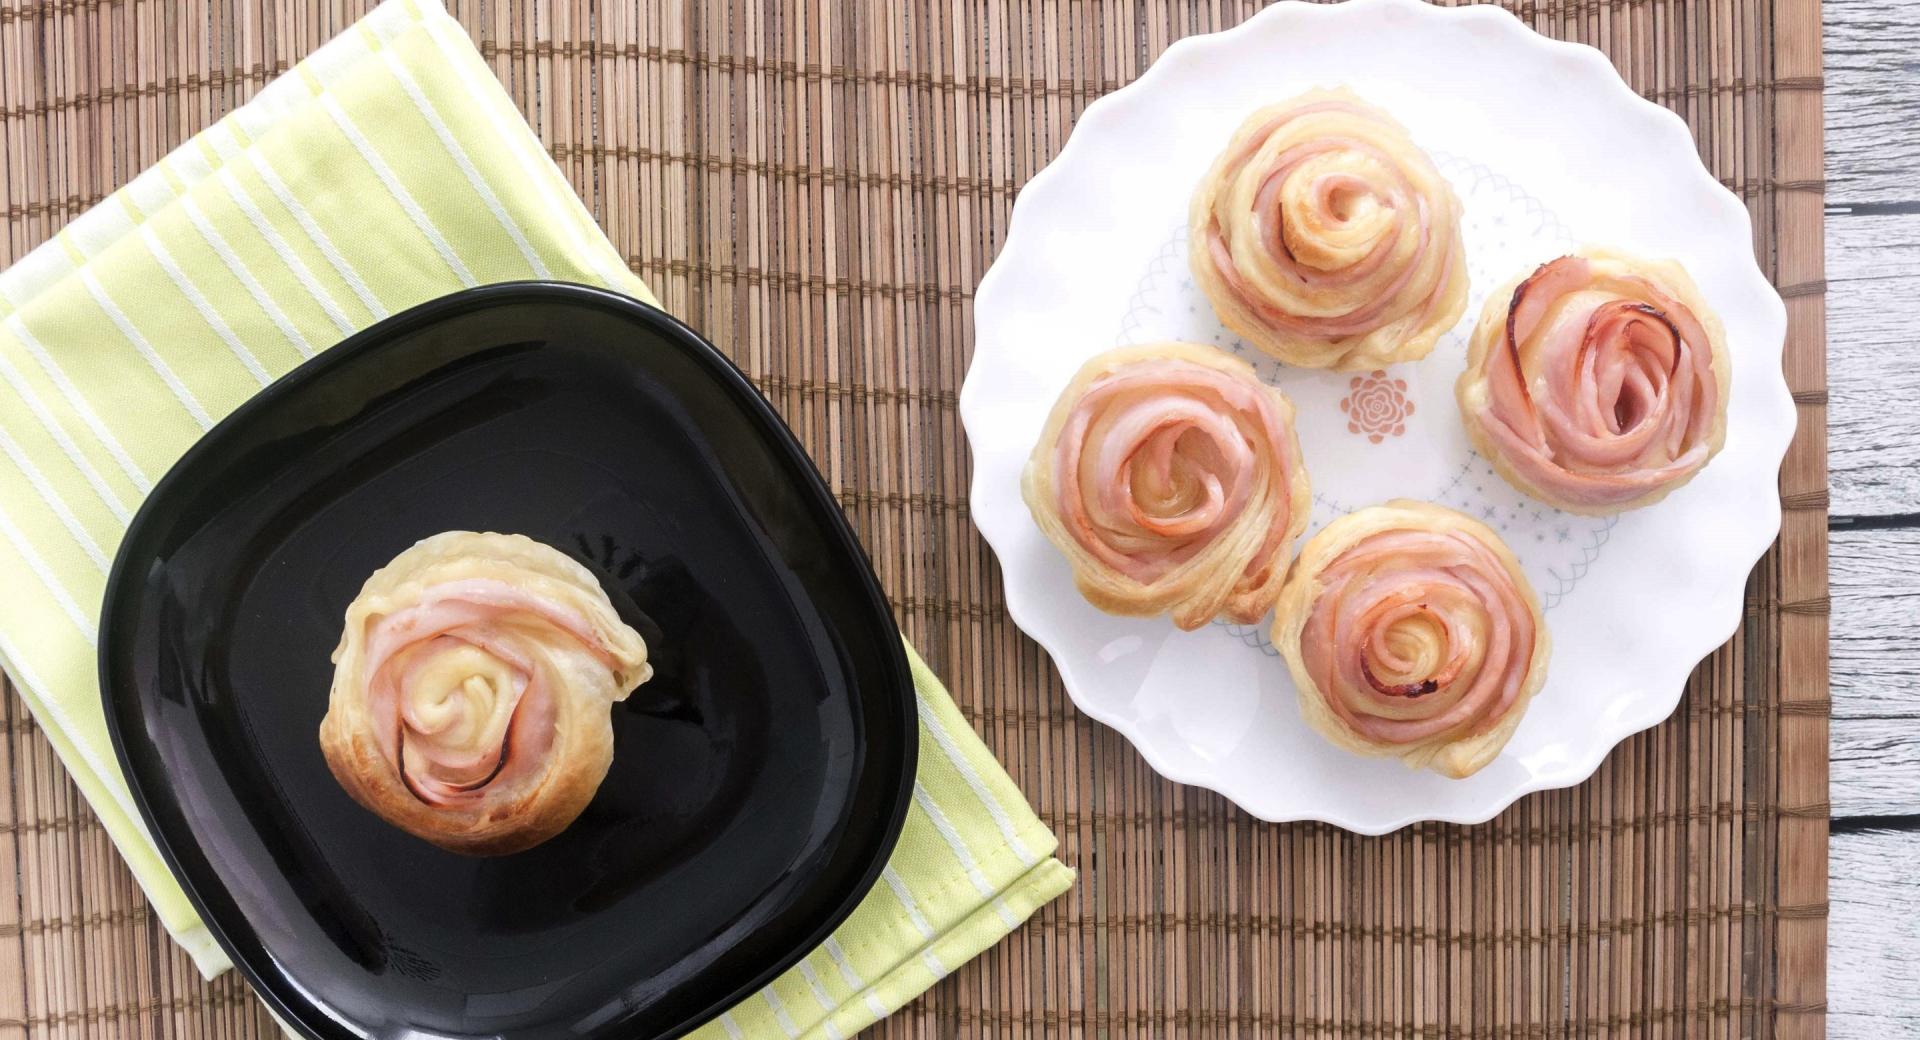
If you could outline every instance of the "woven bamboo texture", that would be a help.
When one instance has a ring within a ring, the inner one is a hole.
[[[1222,0],[605,1],[587,5],[455,0],[451,6],[633,268],[748,372],[804,440],[861,534],[902,624],[1050,825],[1082,881],[1022,930],[872,1032],[875,1037],[1820,1036],[1824,1025],[1827,799],[1826,504],[1819,5],[1778,0],[1526,0],[1515,11],[1542,33],[1601,46],[1635,89],[1688,119],[1705,163],[1751,207],[1757,254],[1790,303],[1788,370],[1802,424],[1780,481],[1787,509],[1782,539],[1750,578],[1745,624],[1693,677],[1673,719],[1620,745],[1590,783],[1526,799],[1484,827],[1417,826],[1384,838],[1253,820],[1215,795],[1162,781],[1122,739],[1074,711],[1046,658],[1006,617],[995,561],[971,525],[956,393],[970,358],[972,289],[1001,244],[1016,191],[1057,152],[1084,106],[1136,77],[1175,38],[1231,26],[1258,5]],[[0,0],[0,262],[17,257],[359,16],[362,1]],[[274,1031],[234,976],[203,984],[168,941],[16,696],[0,702],[0,1038],[260,1038]]]

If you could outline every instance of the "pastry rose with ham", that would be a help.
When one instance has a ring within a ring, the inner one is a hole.
[[[1212,347],[1180,342],[1121,348],[1098,356],[1083,366],[1057,401],[1024,472],[1023,495],[1038,525],[1068,559],[1080,591],[1094,606],[1114,614],[1148,616],[1169,613],[1180,628],[1195,629],[1217,616],[1245,623],[1257,620],[1271,607],[1310,507],[1309,487],[1292,424],[1293,410],[1281,391],[1262,383],[1248,364]]]
[[[1195,277],[1223,324],[1268,353],[1293,365],[1342,370],[1369,370],[1424,357],[1465,310],[1468,277],[1460,229],[1460,205],[1451,188],[1396,120],[1345,90],[1315,90],[1256,112],[1243,123],[1195,191],[1190,210],[1190,263]]]
[[[336,670],[319,738],[330,768],[349,795],[388,822],[439,846],[466,854],[497,855],[524,850],[559,833],[581,813],[608,772],[613,750],[610,708],[652,675],[643,638],[620,619],[593,574],[560,552],[523,536],[449,531],[418,542],[372,575],[347,609],[345,630],[333,657]]]
[[[1462,779],[1489,764],[1506,744],[1546,674],[1550,642],[1537,599],[1511,552],[1490,529],[1458,512],[1424,502],[1398,500],[1340,517],[1307,541],[1280,594],[1271,638],[1289,664],[1305,719],[1334,744],[1359,754],[1400,757],[1411,766]]]
[[[1491,295],[1471,339],[1468,365],[1455,387],[1465,426],[1476,448],[1519,490],[1560,508],[1582,514],[1608,514],[1652,504],[1692,478],[1724,444],[1730,371],[1722,326],[1682,267],[1670,261],[1650,261],[1590,248],[1549,262]]]

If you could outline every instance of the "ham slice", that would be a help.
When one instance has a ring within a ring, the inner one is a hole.
[[[1390,746],[1475,736],[1496,727],[1522,698],[1534,649],[1535,617],[1528,599],[1500,559],[1485,544],[1458,530],[1400,529],[1373,534],[1348,548],[1323,568],[1316,577],[1321,591],[1311,606],[1299,645],[1304,664],[1334,715],[1365,740]]]
[[[1690,477],[1707,460],[1723,394],[1714,367],[1714,340],[1693,310],[1650,278],[1601,268],[1586,256],[1565,256],[1546,263],[1513,289],[1500,342],[1484,352],[1485,407],[1470,418],[1520,479],[1558,503],[1599,510],[1623,507],[1657,490]]]
[[[1076,541],[1087,551],[1127,577],[1149,583],[1188,560],[1242,518],[1255,483],[1263,478],[1285,487],[1296,462],[1280,447],[1292,440],[1263,389],[1216,369],[1176,359],[1143,362],[1094,382],[1071,411],[1054,456],[1058,507]],[[1243,581],[1259,582],[1292,520],[1284,497],[1275,499],[1281,506],[1259,521],[1266,535],[1245,562]]]
[[[1310,490],[1293,430],[1292,406],[1278,390],[1261,382],[1250,365],[1210,345],[1170,342],[1117,348],[1087,361],[1057,399],[1022,475],[1022,495],[1042,532],[1070,562],[1078,590],[1099,609],[1131,616],[1167,615],[1189,630],[1221,617],[1249,624],[1270,610],[1310,505]]]
[[[586,619],[564,605],[547,601],[504,582],[490,579],[465,579],[428,587],[418,602],[370,622],[364,670],[369,706],[376,716],[389,722],[374,731],[381,749],[413,794],[430,805],[447,806],[479,798],[488,784],[540,769],[553,736],[554,699],[546,671],[516,648],[515,628],[531,623],[549,625],[569,635],[597,659],[612,665],[612,658]]]
[[[1444,179],[1391,116],[1345,91],[1314,91],[1251,115],[1199,186],[1189,218],[1195,278],[1228,326],[1288,363],[1347,369],[1369,368],[1422,356],[1459,315],[1465,303],[1464,251],[1459,240],[1459,204]]]

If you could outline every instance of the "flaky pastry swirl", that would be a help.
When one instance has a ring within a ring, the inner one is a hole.
[[[448,532],[420,541],[373,574],[347,609],[328,709],[320,730],[321,747],[336,778],[355,800],[399,828],[455,852],[493,856],[527,849],[562,831],[585,808],[608,771],[613,751],[610,709],[652,674],[642,637],[620,619],[593,574],[558,551],[520,535]]]
[[[1517,489],[1565,510],[1592,515],[1613,513],[1654,503],[1692,478],[1724,444],[1730,372],[1723,327],[1684,270],[1675,262],[1644,260],[1597,248],[1550,261],[1492,294],[1471,339],[1468,364],[1455,387],[1464,423],[1473,443]]]
[[[1283,393],[1260,382],[1250,365],[1215,348],[1185,342],[1125,347],[1097,356],[1080,369],[1056,403],[1024,471],[1023,496],[1041,529],[1069,560],[1080,592],[1097,607],[1114,614],[1150,616],[1168,612],[1182,629],[1196,628],[1217,616],[1248,623],[1265,615],[1278,591],[1294,541],[1305,527],[1310,504],[1308,481],[1292,425],[1293,411]]]
[[[1471,775],[1493,760],[1508,741],[1546,674],[1550,639],[1535,595],[1510,550],[1490,529],[1458,512],[1424,502],[1398,500],[1342,516],[1309,539],[1291,570],[1276,607],[1272,639],[1289,664],[1305,719],[1333,743],[1358,754],[1398,756],[1415,768],[1425,767],[1455,779]]]
[[[1464,312],[1468,281],[1457,197],[1403,128],[1385,112],[1342,90],[1315,90],[1257,111],[1244,122],[1196,189],[1190,208],[1190,266],[1223,324],[1268,353],[1290,364],[1347,371],[1372,369],[1423,357]]]

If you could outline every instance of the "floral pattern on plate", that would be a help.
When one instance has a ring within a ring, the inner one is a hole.
[[[1426,359],[1358,375],[1294,368],[1270,358],[1226,329],[1217,319],[1187,268],[1187,228],[1178,224],[1141,275],[1115,343],[1185,340],[1222,346],[1253,363],[1263,379],[1284,389],[1293,400],[1316,505],[1309,533],[1336,516],[1395,497],[1421,498],[1459,509],[1492,527],[1510,544],[1549,611],[1572,592],[1601,553],[1616,518],[1578,516],[1534,501],[1510,486],[1467,444],[1452,389],[1464,364],[1467,336],[1490,290],[1523,269],[1570,250],[1579,244],[1563,222],[1530,193],[1485,165],[1437,151],[1432,156],[1461,199],[1472,287],[1466,314]],[[1272,655],[1264,622],[1248,626],[1217,622],[1240,641]]]

